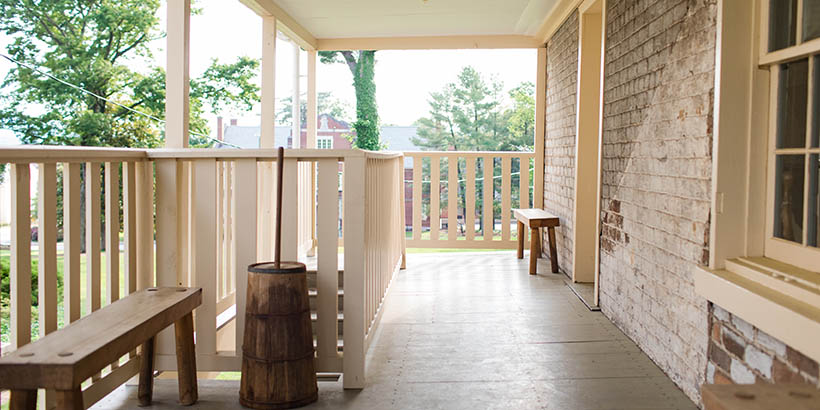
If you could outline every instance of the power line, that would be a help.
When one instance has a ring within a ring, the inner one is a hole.
[[[421,183],[424,184],[430,184],[432,180],[422,180]],[[478,178],[474,178],[476,182],[485,180],[482,176]],[[440,180],[439,183],[442,184],[447,184],[450,182],[447,180]],[[466,182],[466,179],[457,179],[458,184]],[[518,172],[513,172],[509,174],[511,176],[516,175],[520,175],[520,171]],[[493,180],[502,178],[502,174],[497,176],[493,176]],[[413,183],[413,180],[404,180],[405,183]],[[529,168],[529,171],[533,171],[535,168]]]
[[[76,85],[68,82],[27,63],[19,61],[5,54],[0,53],[0,56],[11,62],[41,74],[53,80],[96,98],[117,106],[131,112],[161,123],[165,123],[165,120],[119,103],[102,96]],[[213,138],[207,135],[188,130],[190,134],[205,138],[218,143],[236,148],[242,148],[240,146]]]

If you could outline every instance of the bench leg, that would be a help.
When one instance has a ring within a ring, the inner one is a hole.
[[[540,237],[539,228],[531,228],[530,254],[529,267],[529,273],[534,276],[537,272],[537,260],[540,253]]]
[[[84,405],[81,387],[78,387],[72,390],[56,390],[56,398],[57,410],[84,410]]]
[[[524,244],[525,240],[526,232],[524,225],[521,221],[517,221],[517,259],[523,259],[524,253]]]
[[[559,273],[556,245],[555,231],[554,227],[548,227],[549,245],[550,257],[552,273]]]
[[[141,352],[138,393],[139,406],[151,406],[153,390],[154,355],[155,338],[153,337],[142,344]]]
[[[12,410],[36,410],[37,404],[37,390],[11,390],[10,404],[9,409]]]
[[[176,354],[177,360],[179,392],[179,399],[182,405],[191,405],[197,402],[198,398],[196,366],[196,358],[195,351],[192,313],[189,313],[175,323]]]

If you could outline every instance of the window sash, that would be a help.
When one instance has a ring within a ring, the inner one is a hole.
[[[780,90],[780,63],[772,65],[770,69],[769,119],[769,139],[767,173],[766,232],[764,251],[765,256],[792,264],[808,270],[817,271],[818,260],[820,260],[820,248],[808,246],[808,213],[814,211],[809,208],[810,200],[809,196],[810,162],[811,154],[820,153],[820,148],[811,148],[812,122],[812,109],[814,104],[820,103],[813,101],[815,82],[814,70],[820,68],[815,66],[818,60],[814,57],[809,57],[807,118],[806,141],[803,148],[777,148],[778,108],[778,94]],[[800,243],[774,237],[774,221],[778,207],[775,203],[776,171],[776,158],[782,155],[805,155],[804,165],[803,202],[803,221],[802,238]]]

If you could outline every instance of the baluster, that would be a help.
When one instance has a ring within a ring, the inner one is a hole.
[[[466,157],[465,198],[465,203],[466,207],[465,212],[466,241],[470,242],[474,241],[475,235],[475,211],[476,193],[475,178],[476,158],[472,157]]]
[[[338,328],[338,222],[339,215],[338,196],[338,161],[334,159],[320,159],[317,164],[318,172],[318,196],[317,229],[318,250],[317,273],[317,367],[321,369],[326,367],[329,361],[338,358],[337,346]]]
[[[440,210],[439,206],[440,202],[440,157],[436,156],[431,156],[431,170],[430,193],[430,240],[437,241],[439,240]]]
[[[107,301],[109,304],[118,300],[120,291],[119,278],[119,233],[120,229],[119,200],[119,163],[106,162],[105,167],[105,183],[106,247]]]
[[[31,256],[30,173],[29,164],[24,163],[20,164],[12,164],[10,173],[11,183],[11,205],[12,209],[11,228],[10,286],[11,318],[11,349],[14,350],[30,342],[31,338]]]
[[[493,178],[494,170],[494,162],[493,157],[483,157],[483,217],[484,221],[483,226],[483,241],[493,241],[494,221],[493,209],[494,191],[494,182]]]
[[[457,233],[458,221],[458,157],[454,154],[449,156],[448,157],[448,239],[453,242],[454,247],[456,246],[454,242],[457,240],[458,232]]]
[[[224,162],[224,167],[225,171],[224,178],[225,188],[223,200],[224,202],[224,216],[225,220],[224,237],[224,259],[226,282],[226,293],[229,294],[235,292],[235,267],[233,257],[235,251],[233,246],[235,246],[233,232],[233,200],[233,178],[234,166],[232,162]]]
[[[156,286],[163,287],[176,286],[180,285],[179,280],[182,261],[179,245],[181,241],[181,226],[180,197],[186,195],[182,181],[182,170],[183,164],[175,159],[161,159],[156,161]],[[158,356],[173,355],[176,348],[174,331],[170,327],[159,333],[156,338],[155,352]],[[214,218],[209,222],[214,225]]]
[[[299,228],[298,224],[299,218],[298,183],[299,179],[298,170],[298,161],[294,158],[286,158],[284,162],[282,200],[282,242],[281,247],[282,257],[284,261],[298,261],[299,235]]]
[[[241,357],[241,346],[243,345],[245,312],[247,287],[247,266],[257,262],[257,237],[256,233],[260,228],[257,223],[257,178],[258,174],[256,158],[249,159],[238,159],[235,164],[235,171],[233,175],[233,194],[231,199],[232,203],[233,217],[232,234],[237,243],[232,249],[233,253],[234,268],[236,275],[236,332],[235,337],[236,355]]]
[[[81,163],[63,163],[63,219],[64,235],[63,239],[64,257],[64,312],[66,325],[73,322],[81,317],[81,253],[82,247],[81,224]]]
[[[124,162],[123,167],[123,233],[125,245],[124,250],[124,266],[125,294],[130,294],[136,291],[137,277],[137,243],[136,234],[137,230],[136,221],[136,206],[137,202],[136,191],[136,165],[132,162]]]
[[[101,223],[100,218],[101,214],[100,189],[100,163],[86,162],[86,169],[86,263],[86,315],[99,309],[101,305],[101,267],[100,263],[101,245]]]
[[[501,184],[501,194],[502,208],[501,213],[502,235],[502,241],[510,241],[511,198],[511,158],[507,156],[502,157]]]
[[[529,156],[521,156],[520,159],[519,174],[520,172],[519,187],[519,208],[524,209],[530,208],[529,189],[529,165],[530,161]]]
[[[135,198],[136,224],[137,261],[136,265],[137,271],[137,279],[136,284],[138,290],[144,289],[153,286],[154,268],[154,182],[153,163],[148,161],[142,161],[135,164],[136,171],[135,186],[136,194]]]
[[[39,168],[38,195],[38,291],[39,333],[41,337],[57,329],[57,257],[56,242],[57,238],[56,207],[57,193],[56,184],[56,163],[40,163]]]
[[[217,290],[217,301],[221,301],[226,296],[225,287],[225,262],[223,253],[225,248],[225,228],[224,207],[223,198],[225,194],[224,179],[224,161],[216,161],[216,198],[215,202],[216,210],[216,218],[214,222],[216,231],[216,250],[215,254],[216,258]]]
[[[413,178],[412,199],[413,203],[412,210],[413,225],[412,229],[413,235],[413,240],[417,241],[421,240],[422,230],[423,232],[422,223],[422,199],[423,195],[422,186],[423,157],[419,156],[413,156]]]

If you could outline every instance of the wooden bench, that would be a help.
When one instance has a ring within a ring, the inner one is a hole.
[[[202,290],[198,288],[150,288],[132,294],[90,314],[32,343],[23,346],[0,360],[0,388],[11,390],[10,409],[36,409],[38,387],[56,391],[57,410],[84,410],[81,383],[100,372],[104,367],[118,360],[141,345],[138,395],[141,406],[150,404],[153,390],[153,356],[155,336],[171,324],[175,326],[180,402],[185,405],[194,404],[198,399],[192,311],[202,302]]]
[[[733,385],[704,384],[701,389],[703,402],[705,410],[778,410],[782,409],[797,410],[820,410],[820,393],[815,386],[807,384],[783,384],[755,383],[757,384]]]
[[[537,260],[541,250],[541,241],[539,231],[540,228],[547,228],[549,240],[549,248],[552,273],[558,273],[557,250],[556,251],[555,227],[560,226],[559,218],[541,209],[513,209],[513,214],[517,221],[518,233],[518,242],[517,255],[518,259],[523,259],[524,245],[524,238],[526,237],[525,224],[531,231],[529,273],[535,276],[537,268]]]

